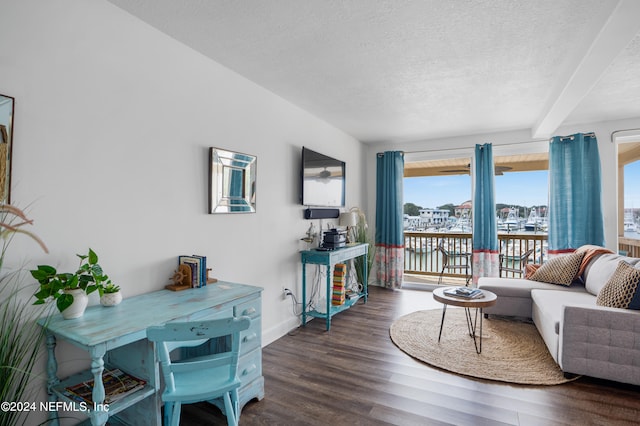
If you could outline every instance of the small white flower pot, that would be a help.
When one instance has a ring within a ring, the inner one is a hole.
[[[105,293],[100,297],[100,301],[101,305],[106,306],[114,306],[118,304],[122,301],[122,295],[120,291],[113,293]]]

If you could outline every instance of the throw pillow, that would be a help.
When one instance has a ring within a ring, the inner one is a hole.
[[[525,267],[525,273],[524,271],[525,277],[525,279],[530,279],[530,277],[543,265],[539,264],[527,264]]]
[[[601,290],[598,295],[595,303],[600,306],[628,309],[640,310],[640,269],[635,268],[624,261],[620,261],[614,273]]]
[[[584,253],[576,252],[570,254],[559,256],[549,260],[540,266],[528,279],[536,281],[567,286],[571,285],[579,270]]]

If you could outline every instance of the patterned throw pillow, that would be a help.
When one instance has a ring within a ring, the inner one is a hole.
[[[567,286],[571,285],[580,267],[584,253],[575,252],[573,253],[557,257],[556,257],[547,261],[534,272],[528,279],[536,281]]]
[[[640,310],[640,270],[635,268],[624,261],[620,261],[613,275],[602,288],[597,297],[596,304],[600,306],[628,309]]]

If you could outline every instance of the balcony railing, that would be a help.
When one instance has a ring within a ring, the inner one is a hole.
[[[441,243],[448,252],[472,254],[472,233],[409,232],[405,232],[405,273],[428,276],[439,277],[442,271],[443,255],[437,248]],[[499,244],[503,265],[510,269],[521,269],[520,260],[520,255],[532,248],[533,252],[529,258],[529,263],[542,263],[547,255],[547,234],[541,233],[506,233],[498,235]],[[462,269],[452,268],[444,272],[443,277],[466,278]],[[460,265],[471,258],[463,256],[454,256],[449,260],[456,265]],[[519,277],[518,272],[508,271],[502,271],[502,277]]]
[[[640,257],[640,240],[638,239],[618,237],[619,244],[618,247],[620,253],[630,257],[636,257],[636,258]]]
[[[410,232],[405,232],[405,273],[418,275],[439,277],[442,270],[442,254],[436,249],[441,242],[447,250],[459,253],[472,253],[472,233]],[[547,255],[547,234],[541,233],[534,234],[528,233],[499,233],[498,238],[503,267],[511,269],[521,270],[520,255],[533,248],[533,252],[529,258],[528,264],[543,263]],[[619,237],[618,249],[621,254],[631,257],[640,258],[640,239]],[[442,276],[462,279],[466,278],[461,269],[452,268],[451,271],[446,271]],[[517,272],[509,271],[503,271],[501,277],[521,277]],[[456,265],[460,265],[465,259],[457,256],[450,260]]]

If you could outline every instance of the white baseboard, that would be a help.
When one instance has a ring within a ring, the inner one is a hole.
[[[264,331],[262,335],[262,347],[267,346],[267,345],[284,336],[292,330],[296,328],[300,325],[300,320],[298,317],[294,317],[287,320],[279,324]]]

